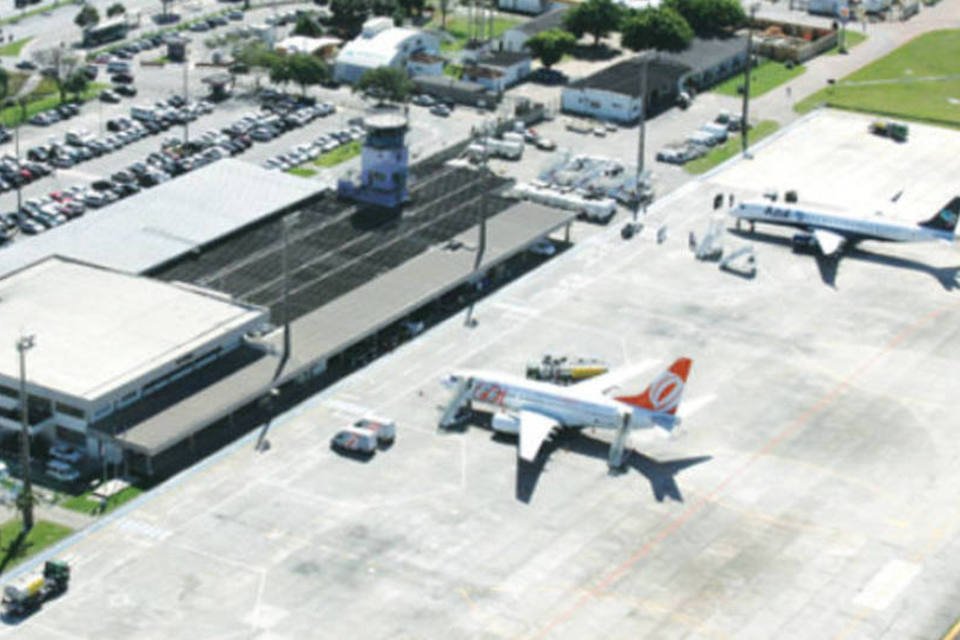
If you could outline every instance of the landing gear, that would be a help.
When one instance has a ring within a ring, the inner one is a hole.
[[[617,475],[625,471],[624,456],[625,443],[629,430],[629,426],[631,417],[629,413],[622,414],[622,422],[617,431],[614,441],[610,446],[608,464],[608,473],[611,475]]]

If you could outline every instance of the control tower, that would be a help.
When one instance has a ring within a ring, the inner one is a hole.
[[[409,197],[407,187],[408,163],[408,151],[405,145],[404,137],[408,127],[407,118],[401,113],[382,113],[369,116],[364,119],[366,137],[362,151],[362,168],[359,182],[355,183],[347,179],[341,179],[338,184],[338,193],[340,197],[366,204],[391,209],[399,208]]]

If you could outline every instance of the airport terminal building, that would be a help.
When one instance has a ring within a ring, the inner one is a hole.
[[[92,457],[118,458],[120,452],[102,448],[102,441],[87,427],[131,405],[142,402],[165,387],[224,358],[245,344],[245,335],[269,322],[267,309],[234,301],[227,296],[191,285],[164,282],[58,257],[51,257],[0,277],[0,344],[14,346],[24,332],[33,336],[35,344],[26,354],[26,385],[30,433],[71,443]],[[17,354],[12,348],[0,361],[0,430],[21,430],[19,405],[20,373]]]

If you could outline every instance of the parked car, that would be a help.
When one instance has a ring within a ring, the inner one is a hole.
[[[74,465],[83,458],[83,453],[75,447],[63,442],[55,442],[49,449],[50,455],[57,459]]]
[[[127,72],[120,72],[112,75],[111,78],[111,82],[114,84],[130,84],[134,82],[134,78],[133,75]]]
[[[430,109],[430,113],[434,115],[442,117],[446,117],[450,116],[451,112],[447,106],[440,104],[434,106]]]
[[[129,84],[118,84],[113,87],[112,91],[116,94],[120,96],[129,97],[135,97],[138,93],[137,89],[133,86]]]

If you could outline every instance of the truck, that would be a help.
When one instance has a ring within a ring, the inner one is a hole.
[[[66,562],[57,560],[49,560],[44,565],[42,574],[25,577],[22,581],[5,586],[2,603],[4,616],[23,617],[39,609],[43,603],[64,593],[68,588],[70,576],[70,568]]]
[[[509,139],[505,137],[504,139],[490,138],[485,138],[482,142],[489,155],[514,160],[518,160],[522,157],[524,149],[524,144],[522,140]]]
[[[529,362],[526,368],[526,377],[530,379],[551,382],[558,384],[571,384],[609,372],[609,366],[602,360],[593,358],[562,356],[555,356],[547,354],[538,362]]]
[[[396,437],[396,425],[393,420],[373,415],[367,415],[354,423],[353,427],[359,429],[368,430],[376,435],[378,445],[382,447],[386,447],[392,444]]]
[[[904,142],[908,139],[909,130],[908,125],[892,121],[880,120],[876,120],[870,124],[869,132],[882,137],[888,137],[897,142]]]

